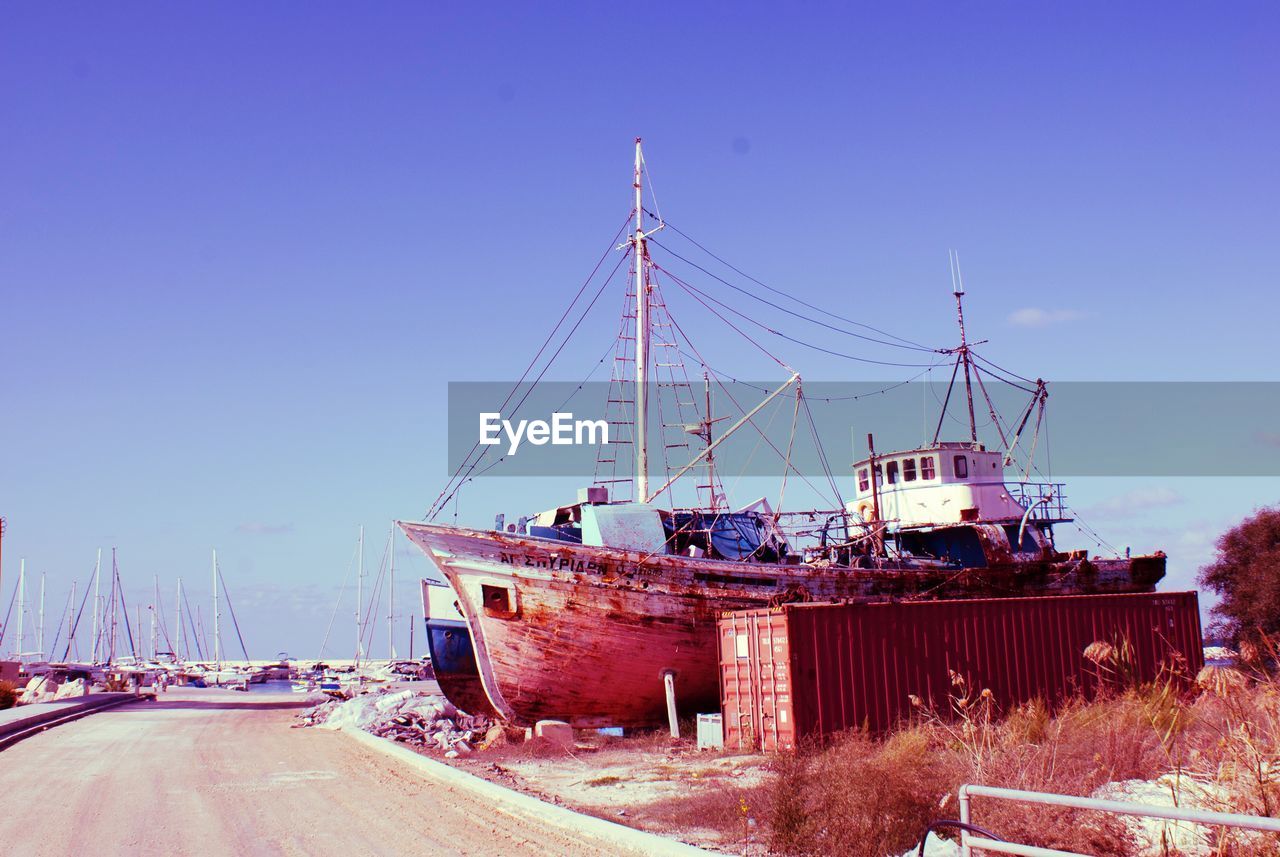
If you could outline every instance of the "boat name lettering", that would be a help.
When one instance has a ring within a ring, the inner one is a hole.
[[[565,570],[573,572],[588,572],[601,573],[606,571],[606,567],[594,561],[581,559],[570,556],[545,555],[534,553],[516,553],[500,552],[500,562],[509,565],[538,568],[559,571]]]

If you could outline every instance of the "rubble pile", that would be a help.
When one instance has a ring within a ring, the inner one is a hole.
[[[30,704],[54,701],[57,697],[59,686],[58,682],[50,676],[36,676],[29,680],[18,700],[20,704]]]
[[[464,714],[440,695],[409,691],[375,690],[344,701],[329,700],[315,706],[300,716],[298,726],[316,726],[327,729],[357,728],[394,741],[440,751],[449,759],[468,754],[477,746],[490,744],[502,734],[502,729],[485,716]]]

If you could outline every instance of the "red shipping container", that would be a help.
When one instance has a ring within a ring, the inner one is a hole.
[[[912,694],[943,716],[950,712],[949,696],[956,693],[951,673],[961,675],[973,693],[989,688],[1000,710],[1039,697],[1052,704],[1076,692],[1092,695],[1108,675],[1083,654],[1096,641],[1127,649],[1124,671],[1137,681],[1154,681],[1166,666],[1177,667],[1181,675],[1193,677],[1204,664],[1197,593],[1196,592],[928,601],[842,605],[800,604],[723,614],[719,622],[720,690],[726,748],[790,750],[800,741],[819,740],[842,730],[863,728],[882,733],[912,714]]]

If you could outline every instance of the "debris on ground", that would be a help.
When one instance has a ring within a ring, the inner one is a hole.
[[[54,695],[54,699],[57,700],[82,697],[88,693],[87,681],[84,679],[76,679],[65,683],[57,688]]]
[[[493,721],[482,715],[469,715],[460,711],[440,695],[408,690],[400,691],[379,688],[344,701],[329,700],[316,705],[301,715],[296,726],[316,726],[327,729],[357,728],[375,735],[416,747],[441,751],[448,759],[470,754],[478,745],[495,741]]]
[[[1165,807],[1178,807],[1205,810],[1221,810],[1226,801],[1214,784],[1171,773],[1152,780],[1128,780],[1105,784],[1094,793],[1092,797]],[[1194,857],[1216,853],[1212,843],[1212,829],[1189,822],[1137,816],[1124,816],[1120,818],[1134,838],[1136,857],[1155,857],[1170,852]]]
[[[924,857],[960,857],[962,850],[958,842],[942,838],[935,834],[931,834],[925,844]],[[920,851],[918,843],[900,856],[902,857],[918,857]]]
[[[59,686],[58,682],[50,676],[37,676],[30,679],[19,697],[19,703],[24,705],[51,701],[55,700]]]

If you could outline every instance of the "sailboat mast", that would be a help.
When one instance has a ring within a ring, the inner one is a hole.
[[[221,670],[220,620],[218,589],[218,577],[217,570],[216,549],[212,550],[212,568],[214,624],[213,634],[215,668],[219,673]]]
[[[21,558],[20,563],[20,573],[18,587],[18,604],[16,653],[18,661],[21,662],[24,642],[24,616],[26,608],[25,593],[25,558]]]
[[[116,547],[112,547],[112,574],[110,596],[110,612],[111,610],[109,641],[109,649],[107,655],[107,663],[114,662],[116,651],[116,641],[118,626],[118,605],[117,592],[119,584],[119,579]]]
[[[636,299],[635,350],[636,386],[635,416],[636,462],[635,493],[637,502],[648,502],[647,391],[647,373],[649,334],[649,300],[647,274],[645,266],[646,246],[643,227],[642,174],[642,159],[641,138],[636,137],[634,174],[635,212],[636,223],[633,244],[633,268]]]
[[[94,594],[92,660],[95,664],[99,662],[99,639],[101,634],[100,619],[101,606],[100,581],[101,558],[102,550],[98,547],[94,573]]]
[[[355,654],[357,665],[363,657],[362,641],[363,631],[361,615],[363,596],[364,562],[364,528],[362,524],[359,528],[358,549],[357,592],[354,615],[356,628],[356,647]]]
[[[46,584],[46,573],[42,572],[40,580],[40,597],[38,618],[37,649],[40,654],[40,659],[47,659],[45,653],[45,606]]]
[[[177,587],[175,599],[175,614],[177,618],[176,630],[174,641],[175,656],[178,656],[178,650],[180,643],[185,641],[182,607],[182,579],[178,576],[177,583]],[[189,658],[189,652],[184,648],[184,652],[181,656],[183,660]]]
[[[67,622],[70,638],[68,642],[69,647],[68,650],[71,654],[72,660],[79,661],[80,657],[78,646],[78,620],[75,616],[75,607],[78,588],[77,581],[73,578],[70,602],[68,607]]]
[[[151,607],[151,656],[154,660],[158,653],[157,620],[157,612],[159,601],[158,575],[153,575],[154,592]]]
[[[394,574],[395,538],[395,527],[393,523],[391,531],[389,547],[390,554],[389,561],[388,606],[388,658],[393,661],[396,657],[394,643],[394,602],[395,580]]]

